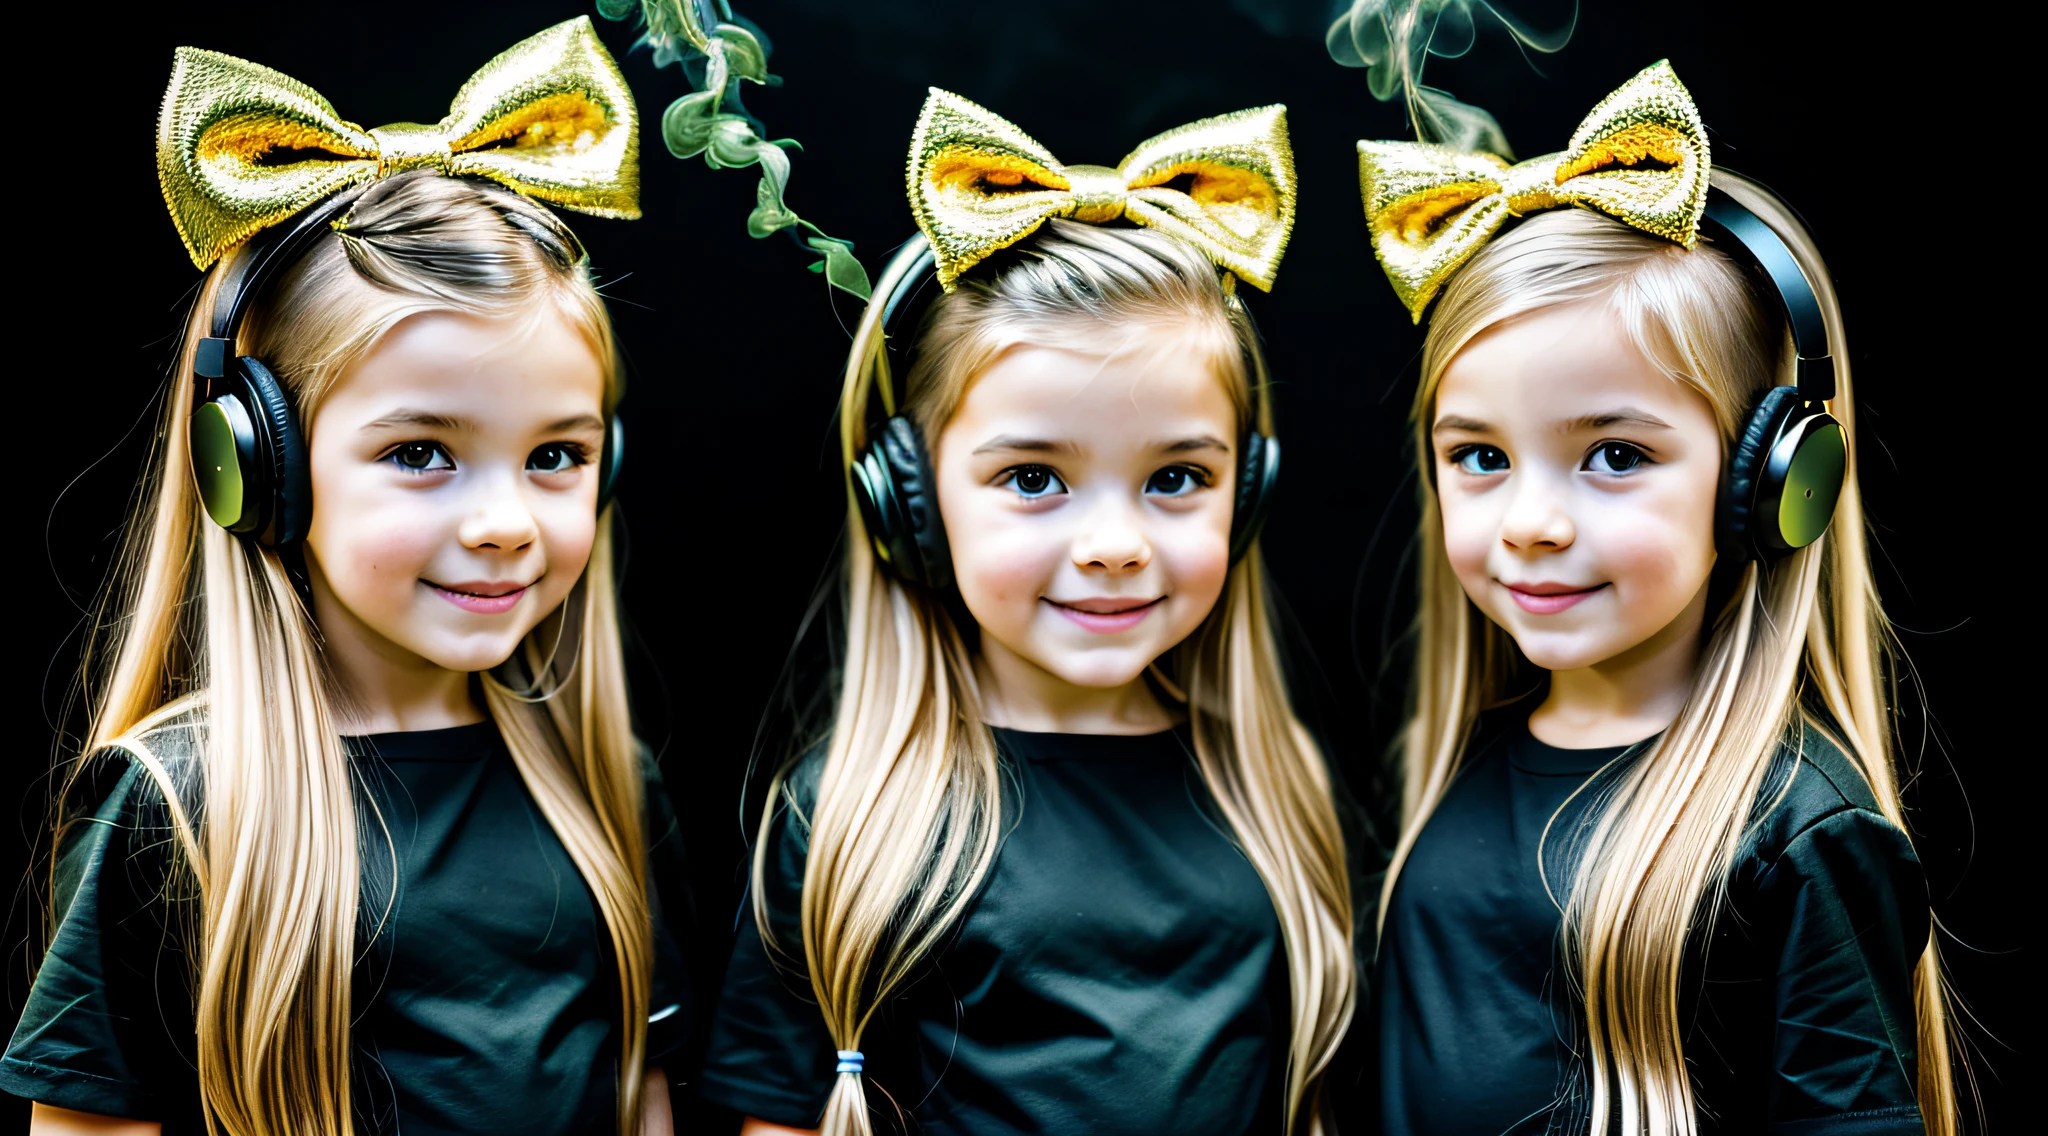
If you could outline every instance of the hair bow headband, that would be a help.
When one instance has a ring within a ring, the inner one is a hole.
[[[1566,205],[1590,206],[1635,228],[1692,248],[1705,203],[1711,165],[1708,141],[1692,98],[1666,61],[1658,61],[1603,100],[1580,124],[1567,150],[1511,165],[1495,155],[1420,143],[1359,141],[1361,187],[1374,250],[1400,299],[1417,321],[1445,282],[1512,217]]]
[[[972,265],[1031,234],[1049,218],[1062,217],[1096,224],[1123,219],[1170,234],[1200,247],[1216,264],[1264,291],[1271,288],[1293,224],[1295,205],[1294,169],[1283,106],[1268,106],[1201,120],[1146,140],[1115,168],[1064,164],[1013,124],[960,96],[933,88],[921,112],[911,144],[908,176],[910,201],[918,224],[934,251],[939,280],[947,292]]]
[[[403,123],[367,130],[340,118],[328,101],[302,83],[271,69],[223,54],[179,47],[158,123],[157,164],[161,188],[177,229],[196,265],[204,269],[234,245],[346,186],[416,168],[487,178],[547,203],[598,216],[638,218],[637,118],[631,91],[586,17],[577,17],[524,40],[485,64],[459,90],[446,117],[434,125]]]

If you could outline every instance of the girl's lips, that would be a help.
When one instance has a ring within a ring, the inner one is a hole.
[[[1089,631],[1099,634],[1113,634],[1131,629],[1144,620],[1166,597],[1160,597],[1136,606],[1113,611],[1090,611],[1048,599],[1044,601],[1050,604],[1062,615]],[[1103,601],[1082,601],[1097,605]]]
[[[1605,583],[1582,589],[1563,590],[1562,586],[1551,584],[1530,585],[1525,588],[1503,583],[1517,604],[1527,612],[1540,615],[1556,614],[1566,610],[1609,586]]]
[[[422,581],[433,591],[444,599],[469,612],[488,615],[501,614],[513,609],[531,585],[515,587],[507,591],[495,591],[504,586],[485,583],[463,585],[461,589],[451,588],[428,581]]]

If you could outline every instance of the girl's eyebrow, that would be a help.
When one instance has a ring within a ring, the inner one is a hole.
[[[408,408],[402,408],[386,414],[364,425],[362,429],[366,431],[399,426],[416,427],[454,431],[474,431],[475,423],[467,418]]]
[[[1078,452],[1078,446],[1071,442],[1049,440],[1015,435],[1000,435],[987,441],[971,452],[975,455],[997,451],[1017,451],[1041,453],[1052,452]]]
[[[1432,434],[1447,431],[1461,431],[1477,433],[1484,433],[1491,430],[1490,425],[1480,420],[1454,415],[1448,415],[1437,420],[1432,429]]]
[[[1661,429],[1672,429],[1668,423],[1647,411],[1632,407],[1624,407],[1593,414],[1579,416],[1560,423],[1558,427],[1559,432],[1568,434],[1588,430],[1601,429],[1615,425],[1631,425]]]
[[[1209,449],[1216,450],[1227,454],[1231,451],[1229,445],[1213,436],[1203,435],[1155,445],[1155,450],[1166,453],[1181,453]]]
[[[477,427],[475,422],[468,418],[421,410],[403,408],[384,415],[366,424],[362,429],[368,431],[397,427],[427,428],[456,432],[474,432]],[[602,431],[605,423],[599,416],[579,413],[541,426],[540,433],[558,433],[586,430]]]

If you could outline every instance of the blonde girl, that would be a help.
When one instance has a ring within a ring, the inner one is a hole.
[[[1360,143],[1368,217],[1388,275],[1419,320],[1433,298],[1414,419],[1422,476],[1421,587],[1413,708],[1403,743],[1404,826],[1381,897],[1378,1025],[1381,1118],[1387,1133],[1955,1132],[1955,1092],[1925,885],[1904,825],[1892,745],[1886,629],[1871,578],[1852,448],[1856,411],[1843,323],[1823,261],[1793,211],[1761,186],[1710,166],[1705,134],[1683,85],[1659,63],[1595,108],[1566,152],[1521,163],[1403,143]]]
[[[1285,699],[1254,533],[1271,427],[1252,327],[1217,265],[1268,287],[1292,217],[1292,171],[1279,107],[1212,119],[1151,140],[1115,169],[1063,165],[1012,125],[960,97],[934,91],[913,138],[910,189],[922,232],[886,271],[857,334],[840,404],[850,492],[844,648],[831,733],[779,779],[762,824],[751,909],[728,972],[699,1092],[747,1116],[747,1133],[1006,1133],[1319,1131],[1322,1073],[1352,1014],[1351,898],[1328,770]],[[944,292],[929,305],[897,404],[884,340],[889,312],[935,269]]]
[[[620,386],[618,356],[580,244],[555,215],[506,184],[598,213],[635,216],[633,104],[585,19],[528,39],[478,72],[442,124],[361,131],[289,77],[227,56],[181,48],[160,126],[159,166],[174,219],[207,277],[193,315],[90,671],[91,737],[65,774],[53,880],[53,933],[24,1015],[0,1065],[0,1087],[34,1100],[35,1133],[667,1132],[667,1082],[659,1063],[687,1019],[648,847],[674,848],[673,821],[629,728],[603,489]]]

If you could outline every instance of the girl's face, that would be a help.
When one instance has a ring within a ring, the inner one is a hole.
[[[1436,396],[1431,434],[1447,557],[1471,601],[1513,637],[1532,663],[1552,671],[1601,665],[1697,627],[1715,554],[1712,528],[1723,453],[1710,403],[1693,389],[1664,375],[1631,343],[1617,317],[1603,305],[1583,304],[1542,310],[1490,329],[1467,344],[1446,368]]]
[[[342,377],[321,403],[309,427],[313,513],[305,547],[317,621],[332,650],[359,646],[400,667],[422,661],[449,671],[473,672],[497,666],[541,619],[561,604],[587,565],[595,534],[597,475],[604,434],[602,365],[587,339],[561,314],[514,322],[438,311],[404,319]]]
[[[962,599],[982,630],[984,656],[1008,655],[1075,687],[1108,688],[1132,683],[1157,658],[1187,637],[1213,609],[1225,582],[1237,459],[1237,415],[1211,359],[1176,346],[1159,330],[1142,337],[1154,341],[1107,357],[1034,346],[1013,347],[977,377],[933,447],[938,498]]]

